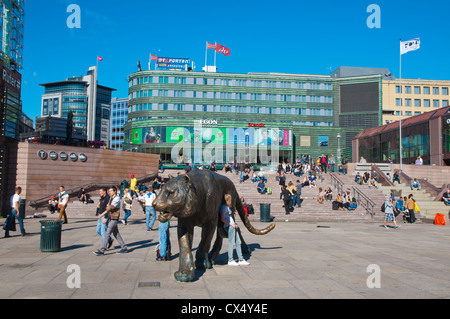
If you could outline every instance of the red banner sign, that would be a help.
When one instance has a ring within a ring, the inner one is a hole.
[[[231,53],[230,49],[227,48],[217,43],[216,44],[216,52],[221,53],[222,53],[226,56],[230,56],[230,51]]]

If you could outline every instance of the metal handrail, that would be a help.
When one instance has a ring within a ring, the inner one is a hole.
[[[375,213],[374,208],[377,204],[374,202],[356,186],[352,186],[353,192],[353,196],[356,199],[358,206],[360,205],[366,209],[366,213],[370,214],[373,220]]]
[[[75,194],[79,194],[78,193],[82,187],[88,193],[91,191],[96,190],[102,187],[108,187],[113,186],[120,185],[121,181],[119,182],[113,182],[93,183],[84,185],[76,187],[66,190],[70,197]],[[49,200],[50,200],[51,196],[57,196],[58,192],[39,199],[30,201],[27,202],[27,205],[32,207],[36,209],[43,205],[47,205]],[[153,173],[142,177],[137,179],[137,183],[149,181],[155,179],[158,175],[157,173]]]
[[[342,194],[344,190],[344,182],[337,177],[334,173],[330,173],[331,180],[331,184],[334,188],[338,190],[338,192]]]

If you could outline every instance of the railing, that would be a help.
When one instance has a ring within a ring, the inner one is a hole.
[[[373,201],[358,188],[356,186],[352,186],[353,192],[353,196],[356,200],[358,206],[360,206],[366,209],[366,213],[371,215],[372,219],[373,219],[375,214],[374,207],[377,205]],[[336,189],[337,189],[339,193],[343,194],[345,186],[344,182],[337,177],[334,173],[330,173],[331,181],[331,185]]]
[[[438,199],[439,194],[443,191],[440,189],[426,180],[424,179],[418,179],[419,183],[420,183],[421,189],[423,189],[428,193],[434,197],[435,197],[434,201],[439,201],[442,196]],[[403,172],[399,173],[403,181],[408,181],[405,183],[409,186],[411,182],[413,178],[412,178]]]
[[[341,181],[334,173],[330,173],[331,181],[331,185],[341,194],[343,194],[344,188],[344,182]]]
[[[371,169],[373,173],[374,170],[377,174],[380,180],[377,182],[383,186],[394,186],[394,183],[390,180],[388,178],[384,172],[375,164],[372,164]]]
[[[93,183],[80,186],[65,190],[71,198],[75,195],[77,196],[81,188],[84,188],[87,193],[97,190],[102,187],[107,187],[120,185],[122,181],[119,182],[115,181],[110,181],[112,182]],[[55,193],[39,199],[27,202],[27,205],[32,207],[36,209],[44,206],[48,205],[48,201],[50,200],[51,196],[57,197],[58,193]],[[137,178],[137,183],[145,183],[154,180],[158,176],[157,172],[152,174]]]
[[[359,207],[360,205],[366,209],[366,213],[370,214],[373,220],[375,214],[374,207],[377,205],[373,201],[358,188],[356,186],[352,186],[353,194],[353,198],[354,196],[356,200]]]

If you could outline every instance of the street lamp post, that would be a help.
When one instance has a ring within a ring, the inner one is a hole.
[[[341,156],[340,140],[341,136],[339,132],[337,135],[338,148],[337,149],[337,160],[339,160]]]

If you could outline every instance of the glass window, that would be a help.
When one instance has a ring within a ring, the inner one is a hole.
[[[421,107],[421,99],[415,99],[414,102],[414,106],[419,107]]]
[[[395,89],[396,93],[401,93],[401,86],[397,85]]]
[[[430,100],[428,99],[424,99],[424,105],[422,106],[426,107],[430,107]]]
[[[433,87],[433,95],[439,95],[439,87]]]
[[[319,136],[318,139],[318,146],[322,147],[326,147],[329,146],[329,140],[328,136]]]
[[[419,86],[415,86],[414,89],[414,93],[417,94],[421,94],[421,87]]]
[[[405,93],[407,94],[411,94],[411,86],[405,86]]]
[[[440,107],[440,100],[433,100],[433,107]]]
[[[442,95],[448,95],[449,93],[448,87],[442,87]]]
[[[423,89],[423,93],[426,94],[430,94],[430,87],[424,87]]]

